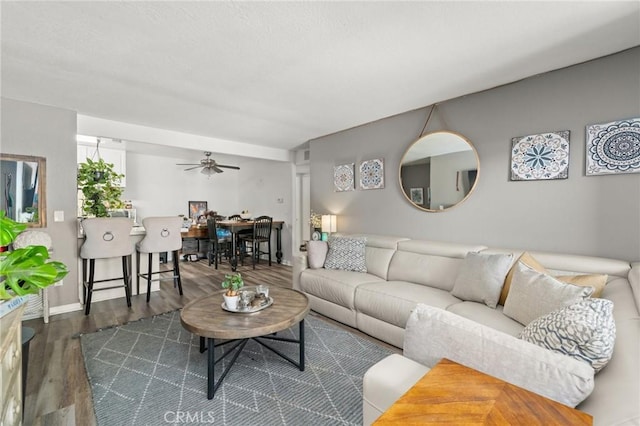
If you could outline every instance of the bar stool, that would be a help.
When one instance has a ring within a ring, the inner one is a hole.
[[[171,216],[167,217],[151,217],[143,219],[143,226],[146,232],[145,236],[136,246],[136,259],[137,273],[136,282],[138,295],[140,291],[140,277],[147,280],[147,294],[146,298],[147,304],[150,300],[151,282],[169,279],[173,279],[174,283],[174,287],[178,287],[180,295],[183,295],[179,266],[179,256],[178,252],[182,246],[181,228],[182,224],[182,218],[178,216]],[[173,271],[160,271],[152,272],[152,265],[153,253],[169,252],[172,251],[173,263]],[[148,253],[148,269],[147,273],[140,272],[140,253]],[[159,278],[152,281],[152,275],[167,273],[172,272],[173,274],[171,278]]]
[[[80,250],[80,255],[82,259],[83,299],[85,305],[85,315],[89,315],[92,295],[93,291],[100,291],[124,286],[127,306],[131,308],[131,258],[133,251],[133,246],[130,241],[129,237],[132,227],[132,221],[128,218],[87,218],[82,221],[82,225],[86,238]],[[115,258],[122,257],[122,277],[95,280],[95,259]],[[124,285],[120,285],[96,289],[92,288],[96,283],[120,280],[124,280]],[[87,280],[87,260],[89,265]]]

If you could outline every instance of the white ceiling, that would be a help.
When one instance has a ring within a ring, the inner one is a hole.
[[[381,2],[1,2],[2,21],[2,96],[75,110],[84,115],[207,137],[249,155],[247,146],[258,145],[284,151],[298,146],[310,139],[431,104],[489,88],[640,45],[640,1],[537,2],[457,2],[453,1]]]

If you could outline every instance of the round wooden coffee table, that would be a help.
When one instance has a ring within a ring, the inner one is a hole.
[[[272,305],[260,311],[252,313],[238,313],[225,311],[222,307],[224,290],[212,294],[189,303],[181,311],[181,323],[184,328],[200,337],[200,353],[208,349],[207,365],[208,369],[207,398],[211,399],[250,338],[304,371],[304,319],[310,309],[308,298],[301,292],[287,288],[270,287],[269,296],[274,300]],[[299,343],[299,361],[294,360],[276,349],[266,344],[263,340],[272,340]],[[216,383],[214,375],[214,365],[233,352],[233,357]],[[299,340],[280,337],[273,334],[291,327],[297,323],[299,324]],[[225,349],[219,358],[215,359],[213,347],[230,345],[230,349]],[[222,339],[224,342],[216,343],[214,339]]]

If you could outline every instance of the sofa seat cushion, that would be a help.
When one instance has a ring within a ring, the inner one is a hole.
[[[446,310],[468,319],[475,321],[481,324],[515,337],[517,337],[525,326],[503,314],[503,307],[500,305],[494,310],[483,303],[466,301],[449,306]]]
[[[399,398],[406,392],[431,369],[427,367],[407,358],[399,354],[392,354],[372,366],[364,375],[363,380],[364,424],[370,424],[379,416],[395,403],[395,401]]]
[[[303,291],[328,301],[350,309],[354,309],[354,300],[355,288],[364,283],[379,282],[383,282],[382,279],[374,275],[366,273],[359,273],[341,270],[314,269],[316,270],[304,270],[300,276],[300,289]]]
[[[576,408],[593,415],[596,425],[640,425],[640,397],[640,328],[640,318],[632,319],[616,320],[616,334],[615,349],[609,363],[596,376],[596,385],[592,394]]]
[[[404,281],[389,281],[364,284],[356,288],[355,303],[355,308],[359,312],[399,327],[404,328],[411,312],[419,302],[444,309],[455,303],[461,303],[460,299],[453,296],[447,291]]]

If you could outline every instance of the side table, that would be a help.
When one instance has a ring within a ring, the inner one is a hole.
[[[530,425],[593,425],[593,419],[590,415],[475,370],[449,360],[443,359],[428,372],[372,424],[377,426],[407,424],[433,425],[437,424],[494,425],[511,425],[515,424]]]

